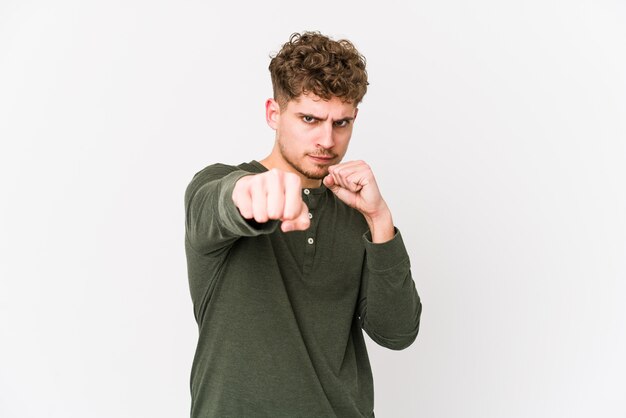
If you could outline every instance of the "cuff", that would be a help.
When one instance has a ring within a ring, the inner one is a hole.
[[[395,235],[391,240],[383,243],[373,243],[371,240],[371,232],[367,231],[363,236],[367,257],[367,264],[369,269],[381,271],[389,269],[407,261],[409,257],[400,232],[397,228],[394,227]]]

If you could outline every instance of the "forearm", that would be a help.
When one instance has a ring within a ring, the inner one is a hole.
[[[185,196],[186,220],[186,236],[192,248],[201,253],[208,253],[224,247],[238,238],[244,236],[252,236],[272,232],[276,226],[276,222],[270,222],[263,224],[254,224],[247,221],[240,215],[232,199],[232,192],[236,183],[241,177],[252,174],[241,170],[214,173],[210,171],[202,172],[195,176],[188,187]]]
[[[409,258],[399,232],[396,229],[393,239],[380,245],[366,240],[367,261],[364,267],[364,291],[360,309],[360,314],[363,328],[378,344],[394,349],[402,349],[411,344],[416,338],[419,328],[421,312],[421,302],[411,275]]]

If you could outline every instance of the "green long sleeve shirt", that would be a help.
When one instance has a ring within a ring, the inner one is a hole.
[[[307,231],[281,232],[278,220],[261,224],[243,219],[232,199],[234,184],[243,176],[268,171],[260,163],[253,161],[236,166],[211,165],[195,175],[185,193],[186,225],[186,249],[189,282],[195,317],[199,327],[199,337],[191,374],[192,418],[223,417],[373,417],[373,380],[362,329],[379,345],[401,350],[413,342],[418,333],[421,310],[421,303],[410,273],[409,259],[399,231],[390,242],[373,244],[363,215],[341,202],[327,187],[303,189],[302,196],[310,211],[311,225]]]

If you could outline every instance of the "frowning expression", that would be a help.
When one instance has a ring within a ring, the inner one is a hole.
[[[353,103],[345,102],[335,96],[329,100],[324,100],[312,94],[303,94],[287,103],[282,110],[275,100],[269,99],[266,104],[266,115],[268,123],[276,132],[276,142],[284,168],[298,173],[308,179],[320,180],[328,174],[328,167],[341,161],[345,154],[352,134],[353,126],[358,110]]]

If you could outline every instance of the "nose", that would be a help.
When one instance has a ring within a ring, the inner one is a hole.
[[[320,130],[320,134],[318,138],[317,145],[321,148],[326,149],[330,149],[335,145],[334,140],[333,123],[329,121],[330,123],[321,124]]]

